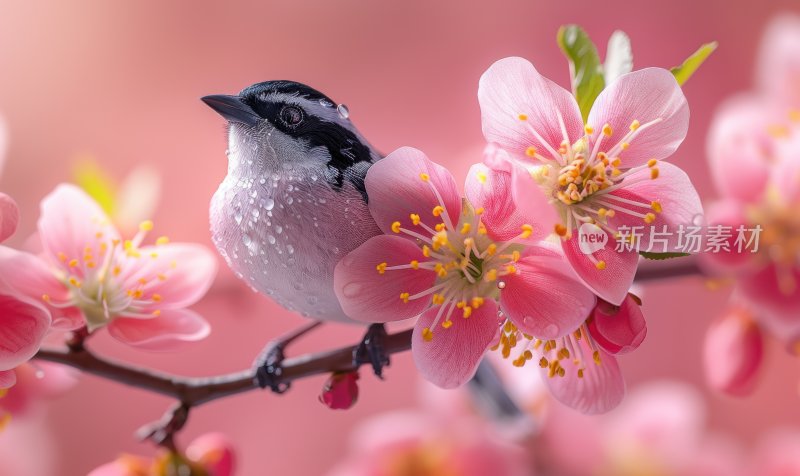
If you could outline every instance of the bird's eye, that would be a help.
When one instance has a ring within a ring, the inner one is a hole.
[[[279,114],[280,120],[286,125],[291,127],[295,127],[302,123],[304,119],[304,113],[302,109],[296,106],[290,105],[282,108]]]

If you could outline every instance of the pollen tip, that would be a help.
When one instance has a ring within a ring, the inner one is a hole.
[[[139,224],[139,229],[144,232],[153,230],[154,224],[151,220],[145,220]]]
[[[610,125],[609,124],[605,124],[602,129],[603,134],[607,137],[610,137],[613,133],[613,131]]]
[[[528,115],[526,114],[520,113],[522,114],[518,114],[518,116],[517,116],[520,121],[527,121],[528,119]]]
[[[433,333],[430,327],[425,327],[422,332],[422,337],[425,342],[429,342],[431,341],[433,337]]]
[[[606,268],[606,262],[602,260],[599,260],[595,265],[596,269],[601,270],[607,269]]]
[[[394,222],[393,222],[391,226],[391,230],[395,233],[400,233],[401,223],[402,222],[396,221]]]
[[[423,172],[419,174],[420,179],[425,182],[427,182],[430,180],[430,176],[426,173]]]

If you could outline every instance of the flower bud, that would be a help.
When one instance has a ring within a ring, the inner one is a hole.
[[[357,402],[359,391],[357,381],[359,378],[358,372],[351,372],[341,373],[337,372],[332,374],[325,384],[322,393],[319,398],[322,403],[332,409],[349,409]]]
[[[763,355],[763,337],[760,329],[747,312],[740,309],[734,309],[712,324],[707,331],[704,346],[704,363],[706,379],[710,386],[727,394],[743,396],[751,392],[754,386]]]
[[[629,294],[619,307],[599,299],[587,323],[590,334],[601,348],[611,354],[623,354],[635,350],[643,341],[647,332],[646,323],[640,307],[640,301],[633,294]]]

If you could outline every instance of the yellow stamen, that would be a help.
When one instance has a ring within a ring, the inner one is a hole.
[[[469,233],[471,229],[471,224],[469,223],[464,223],[462,226],[461,230],[461,234],[465,235]]]
[[[631,124],[630,126],[630,130],[632,131],[636,131],[640,126],[640,122],[638,120],[634,120]]]
[[[589,135],[593,134],[594,130],[594,128],[588,125],[587,124],[584,128],[586,134]]]
[[[480,183],[485,184],[487,180],[487,176],[485,172],[481,171],[476,172],[476,176],[478,180]]]
[[[166,236],[162,236],[156,239],[156,245],[162,246],[168,244],[169,242],[169,238]]]
[[[605,124],[603,127],[602,131],[605,136],[609,137],[612,135],[613,131],[610,125],[609,124]]]
[[[425,182],[428,182],[430,178],[428,174],[423,172],[419,174],[420,179]]]
[[[555,233],[559,236],[564,237],[566,236],[568,230],[567,229],[563,224],[556,224],[554,228]]]
[[[412,221],[413,225],[419,225],[421,221],[420,216],[417,214],[412,213],[411,215],[410,213],[410,218]]]
[[[649,224],[655,221],[656,217],[654,213],[646,213],[643,219],[645,223]]]
[[[394,221],[391,226],[391,230],[395,233],[400,233],[401,223],[398,221]]]
[[[492,282],[496,280],[497,278],[497,270],[495,269],[490,269],[490,270],[486,272],[484,279],[488,282]]]
[[[422,336],[424,341],[429,342],[431,341],[433,337],[433,333],[429,327],[425,327],[422,332]]]
[[[449,320],[446,320],[441,324],[444,329],[448,329],[453,326],[453,322]]]
[[[647,161],[647,166],[651,168],[655,166],[657,164],[657,160],[655,159],[651,159]]]
[[[434,207],[432,211],[433,216],[438,217],[444,212],[444,208],[442,206],[438,205]]]
[[[535,147],[531,146],[529,146],[526,150],[526,152],[525,152],[527,156],[533,158],[537,154],[537,150]]]
[[[651,169],[651,179],[657,179],[659,175],[659,169],[655,167],[654,167],[652,168]]]
[[[521,236],[524,240],[525,239],[529,238],[532,234],[533,233],[533,229],[532,225],[528,224],[523,224],[521,228],[522,230]]]
[[[651,203],[651,209],[657,213],[661,213],[663,209],[662,210],[662,206],[659,201],[654,201],[652,202]]]
[[[153,222],[149,220],[144,220],[146,221],[141,222],[139,226],[139,230],[144,232],[152,230],[154,226]]]
[[[384,274],[388,265],[386,262],[382,262],[376,266],[376,269],[380,275]]]
[[[528,116],[525,114],[519,114],[518,117],[518,119],[522,121],[526,121],[528,120]]]
[[[419,262],[416,260],[412,260],[410,263],[411,268],[417,270],[415,269],[419,269]]]
[[[466,319],[470,317],[472,313],[473,308],[469,306],[464,306],[463,311],[463,318]]]
[[[400,293],[400,298],[404,303],[408,303],[409,301],[410,293],[406,292],[402,292],[404,293]]]
[[[599,260],[595,265],[596,269],[601,270],[607,269],[606,268],[606,262],[602,260]]]

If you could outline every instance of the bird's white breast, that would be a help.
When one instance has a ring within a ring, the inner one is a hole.
[[[254,170],[258,167],[233,167],[213,197],[210,210],[212,238],[219,251],[236,274],[255,290],[269,296],[287,309],[294,310],[309,318],[347,321],[333,290],[333,268],[341,258],[380,231],[372,219],[360,193],[347,181],[338,191],[312,169],[294,169],[269,172],[244,173],[240,170]]]

